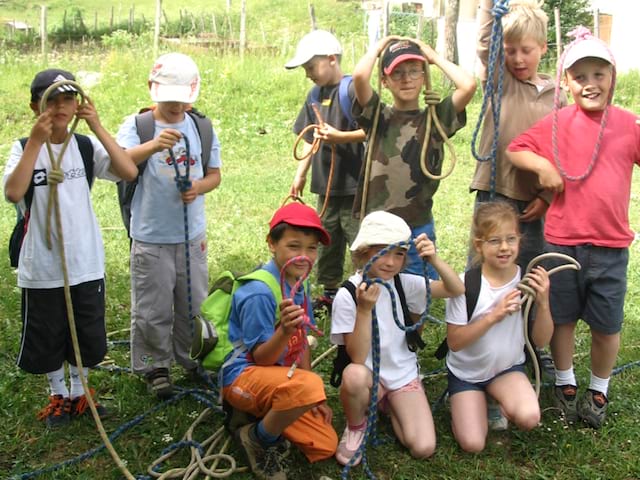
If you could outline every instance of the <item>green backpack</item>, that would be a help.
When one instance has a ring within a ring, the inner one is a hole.
[[[218,371],[223,365],[225,359],[235,346],[230,340],[228,334],[232,300],[232,296],[241,285],[250,280],[258,280],[264,282],[270,289],[276,299],[276,310],[274,314],[274,323],[279,322],[279,305],[283,299],[279,283],[271,273],[264,269],[259,268],[251,272],[243,275],[230,271],[224,271],[217,277],[212,286],[209,295],[202,304],[200,310],[200,315],[195,318],[194,335],[190,353],[191,358],[200,362],[206,370]],[[238,346],[238,352],[242,353],[241,342]]]

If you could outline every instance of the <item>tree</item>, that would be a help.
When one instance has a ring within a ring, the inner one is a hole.
[[[562,43],[565,45],[572,40],[565,35],[579,25],[581,25],[593,30],[593,18],[589,2],[589,0],[546,0],[543,5],[543,8],[549,17],[548,42],[549,51],[545,57],[548,61],[557,58],[557,48],[555,35],[554,14],[554,9],[558,8],[560,12],[561,38]]]
[[[458,64],[457,32],[457,26],[459,14],[459,0],[448,0],[446,4],[445,13],[445,24],[444,28],[445,46],[445,58],[453,63]]]

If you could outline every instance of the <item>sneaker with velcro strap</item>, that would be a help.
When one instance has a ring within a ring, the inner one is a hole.
[[[91,412],[87,398],[85,394],[82,395],[71,400],[71,409],[70,414],[72,419],[83,416],[91,416]],[[90,390],[90,394],[93,400],[97,412],[100,419],[106,419],[109,415],[109,411],[95,400],[95,391],[92,387]]]
[[[605,394],[596,390],[588,389],[581,398],[578,404],[578,416],[584,423],[593,428],[596,429],[600,428],[606,417],[606,409],[607,411],[608,400]]]
[[[37,415],[38,420],[44,420],[47,427],[53,428],[61,426],[69,423],[71,419],[70,413],[71,411],[71,404],[70,399],[59,394],[49,396],[49,404],[39,411]]]
[[[167,400],[173,396],[173,386],[169,374],[169,370],[166,368],[157,368],[144,375],[147,383],[148,392],[155,394],[160,400]]]
[[[567,423],[574,423],[578,420],[577,405],[577,386],[568,384],[559,386],[557,384],[554,388],[554,401],[555,405],[561,412]]]

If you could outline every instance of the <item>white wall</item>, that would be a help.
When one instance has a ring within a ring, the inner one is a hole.
[[[637,0],[592,0],[591,4],[594,9],[599,9],[600,13],[604,13],[612,15],[612,28],[610,46],[616,60],[617,70],[620,74],[633,69],[640,70],[640,56],[633,46],[634,45],[640,21],[640,2]]]

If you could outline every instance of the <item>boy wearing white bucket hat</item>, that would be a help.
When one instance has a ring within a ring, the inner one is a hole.
[[[206,225],[204,195],[220,184],[220,145],[213,131],[208,164],[203,168],[203,143],[196,122],[188,112],[199,95],[201,80],[197,66],[189,56],[179,53],[169,53],[159,57],[154,63],[148,78],[150,96],[153,103],[153,139],[141,143],[135,114],[128,117],[119,129],[117,140],[132,156],[138,165],[143,164],[131,202],[130,236],[132,240],[130,261],[131,273],[131,362],[134,373],[145,375],[150,392],[161,398],[169,398],[173,392],[169,370],[173,359],[189,372],[196,372],[197,363],[188,356],[191,343],[191,320],[188,314],[188,306],[191,301],[194,316],[208,293]],[[189,177],[181,188],[176,182],[176,170],[185,175],[188,167]],[[188,227],[189,252],[185,251],[185,227]],[[187,257],[190,263],[190,279],[186,273]],[[187,226],[183,210],[187,206]],[[190,299],[188,290],[190,280]]]

